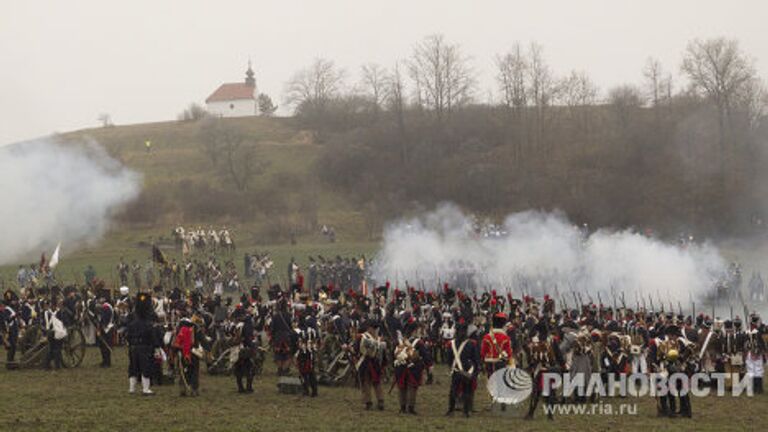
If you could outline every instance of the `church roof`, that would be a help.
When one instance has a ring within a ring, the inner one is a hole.
[[[253,86],[246,85],[245,83],[224,83],[205,100],[206,103],[212,102],[223,101],[247,99],[251,100],[255,99]]]

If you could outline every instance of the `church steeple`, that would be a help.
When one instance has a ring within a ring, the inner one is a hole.
[[[255,87],[255,82],[254,73],[252,69],[251,63],[250,59],[248,63],[248,68],[246,72],[245,84],[248,86]]]

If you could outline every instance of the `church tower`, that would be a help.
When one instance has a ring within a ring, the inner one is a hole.
[[[251,87],[255,87],[256,83],[255,82],[254,73],[252,69],[250,59],[248,63],[248,68],[246,72],[245,84]]]

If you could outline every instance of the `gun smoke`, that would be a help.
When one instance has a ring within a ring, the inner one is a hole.
[[[43,252],[50,253],[57,243],[62,242],[64,250],[71,250],[79,245],[90,244],[100,239],[109,226],[111,218],[118,209],[138,196],[141,186],[140,176],[109,156],[101,146],[93,142],[63,144],[53,139],[44,139],[0,147],[0,205],[0,224],[5,227],[3,239],[0,245],[0,264],[18,263],[21,259],[31,259]]]
[[[634,307],[647,301],[662,302],[668,308],[671,301],[677,310],[680,301],[688,309],[692,301],[711,295],[716,280],[725,272],[727,265],[717,249],[709,243],[681,246],[667,243],[629,230],[618,231],[602,229],[589,233],[569,222],[563,214],[528,211],[509,215],[499,229],[500,235],[485,236],[477,234],[474,220],[453,205],[446,204],[429,213],[389,225],[385,230],[382,248],[373,265],[373,277],[380,283],[388,279],[403,289],[405,285],[435,289],[440,283],[450,282],[464,290],[482,291],[494,289],[501,294],[541,296],[547,294],[572,305],[576,293],[595,302],[601,297],[603,304],[620,304],[623,296],[627,307]]]

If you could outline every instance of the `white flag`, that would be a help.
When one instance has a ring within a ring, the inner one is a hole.
[[[56,267],[59,261],[60,243],[59,243],[56,248],[51,257],[49,263],[49,267],[52,269]]]

